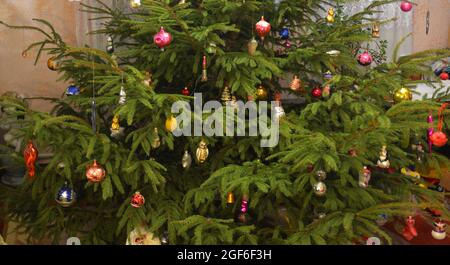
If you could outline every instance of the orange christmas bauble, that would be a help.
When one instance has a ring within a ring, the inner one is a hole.
[[[434,146],[441,147],[443,146],[447,143],[448,139],[445,133],[444,133],[440,131],[436,131],[430,136],[430,140]]]
[[[89,166],[88,167],[86,171],[86,176],[89,182],[98,183],[104,180],[106,173],[102,166],[98,164],[97,163],[95,159],[93,163],[93,164]]]

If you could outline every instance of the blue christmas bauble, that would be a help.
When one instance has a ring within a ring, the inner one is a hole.
[[[434,70],[434,74],[437,76],[440,76],[444,69],[439,67],[440,68],[438,68]]]
[[[288,39],[290,35],[289,30],[288,28],[282,28],[279,32],[279,34],[282,40],[283,39]]]
[[[77,196],[75,191],[72,188],[68,187],[67,183],[66,183],[58,190],[56,198],[56,202],[62,206],[64,207],[68,207],[75,203],[76,199]]]
[[[69,86],[66,90],[66,95],[69,96],[78,95],[80,93],[80,89],[76,86],[74,85]]]

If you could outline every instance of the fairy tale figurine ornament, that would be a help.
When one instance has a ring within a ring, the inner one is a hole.
[[[38,151],[31,140],[30,140],[27,145],[27,146],[24,151],[23,155],[24,155],[25,164],[27,168],[28,174],[30,178],[34,177],[35,175],[36,168],[35,167],[35,163],[38,157]]]

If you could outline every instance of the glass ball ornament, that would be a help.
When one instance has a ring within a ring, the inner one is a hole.
[[[189,96],[190,94],[190,92],[188,88],[186,87],[182,89],[181,93],[185,96]]]
[[[77,196],[76,192],[71,188],[68,185],[66,181],[65,183],[58,191],[55,199],[57,203],[63,207],[68,207],[74,204],[76,200]]]
[[[285,27],[283,28],[279,31],[279,36],[280,34],[281,39],[285,40],[289,39],[290,35],[290,33],[288,28]]]
[[[52,70],[53,71],[57,71],[59,66],[59,65],[55,57],[52,57],[47,60],[47,65],[48,69]]]
[[[366,51],[366,52],[361,53],[358,57],[358,63],[363,66],[368,66],[372,63],[373,59],[373,58],[370,53]]]
[[[446,81],[444,80],[449,80],[449,74],[445,72],[442,72],[439,76],[441,80]]]
[[[409,12],[413,7],[412,3],[409,1],[402,1],[402,3],[400,5],[401,10],[404,12]]]
[[[257,88],[256,92],[256,96],[257,100],[267,100],[268,96],[268,92],[266,88],[261,85]]]
[[[143,195],[138,191],[136,192],[135,192],[131,198],[131,199],[130,203],[132,207],[137,208],[138,208],[142,207],[145,203],[145,199]]]
[[[448,139],[446,135],[446,134],[441,131],[434,131],[429,138],[430,138],[431,143],[435,146],[440,147],[444,146],[447,143]]]
[[[314,88],[311,92],[311,96],[314,98],[320,98],[322,95],[322,89],[319,87]]]
[[[159,32],[158,33],[154,35],[153,39],[155,44],[162,50],[172,42],[172,35],[164,30],[164,27],[161,27]]]
[[[106,173],[105,169],[94,160],[93,164],[88,166],[85,174],[89,182],[94,183],[98,183],[104,180]]]
[[[171,116],[166,119],[165,125],[166,129],[168,132],[172,132],[176,130],[178,126],[177,123],[177,121],[175,117],[171,115]]]
[[[66,91],[66,95],[69,96],[79,95],[80,91],[79,87],[78,87],[74,85],[69,85],[71,86],[67,87]]]
[[[260,37],[263,42],[265,37],[265,36],[269,34],[271,29],[271,25],[266,20],[265,22],[264,16],[262,16],[260,21],[256,23],[255,27],[259,37]]]
[[[401,87],[403,88],[399,88],[394,91],[393,99],[395,104],[405,101],[411,101],[413,97],[411,90],[405,87]]]
[[[320,197],[325,195],[327,190],[326,184],[324,182],[320,181],[313,185],[313,191],[315,195]]]

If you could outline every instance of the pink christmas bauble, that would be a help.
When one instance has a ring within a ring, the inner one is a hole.
[[[411,2],[407,1],[402,1],[401,5],[400,6],[401,10],[404,12],[409,12],[412,8],[413,6]]]
[[[358,60],[359,64],[364,65],[362,66],[367,66],[371,64],[373,59],[371,55],[369,54],[371,53],[365,52],[363,53],[358,56]]]
[[[171,34],[165,31],[163,27],[161,27],[160,31],[156,34],[154,36],[154,42],[158,47],[162,49],[170,44],[172,40],[172,38]]]
[[[261,38],[262,39],[269,33],[271,29],[271,24],[264,20],[264,16],[262,16],[260,21],[256,23],[256,31]]]

